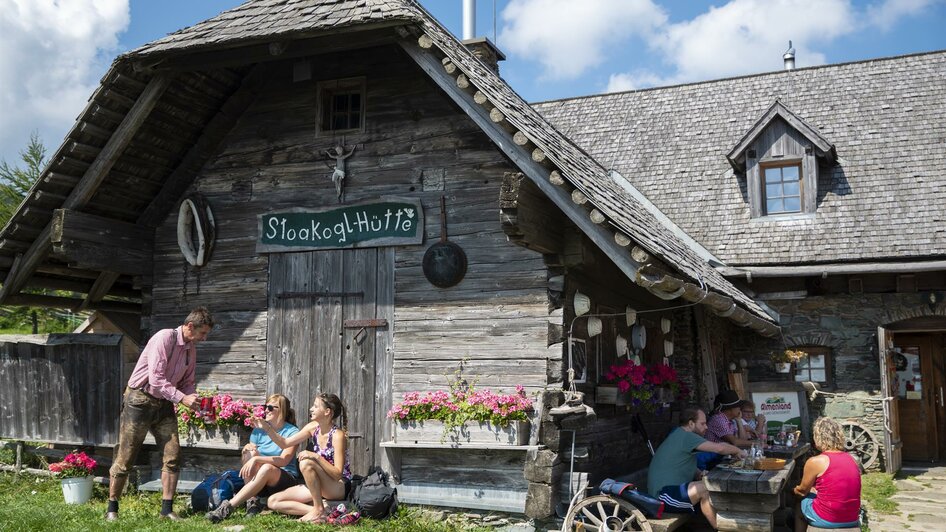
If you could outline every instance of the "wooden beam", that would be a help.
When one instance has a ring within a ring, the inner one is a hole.
[[[257,65],[245,77],[241,85],[221,107],[220,111],[207,123],[200,137],[182,159],[180,164],[168,176],[162,189],[137,220],[138,224],[151,227],[156,225],[164,218],[171,207],[186,190],[207,160],[214,155],[225,137],[252,102],[256,99],[264,78],[264,65]]]
[[[114,271],[131,276],[149,274],[152,269],[152,251],[128,248],[95,242],[81,241],[69,241],[71,242],[53,244],[49,252],[49,256],[68,263],[70,267],[98,271]]]
[[[10,296],[7,304],[11,305],[45,307],[70,309],[74,311],[78,311],[84,299],[36,294],[16,294]],[[106,300],[90,304],[87,310],[99,310],[126,313],[133,313],[137,314],[141,312],[141,303],[135,303]]]
[[[79,209],[89,201],[110,170],[132,139],[173,79],[172,75],[160,74],[153,77],[132,108],[124,117],[112,136],[86,171],[82,178],[63,203],[64,209]],[[38,265],[48,254],[52,245],[49,239],[52,224],[48,224],[25,253],[21,266],[12,278],[9,275],[0,292],[0,304],[7,304],[9,297],[21,290]]]
[[[89,291],[87,296],[80,306],[81,311],[87,309],[90,304],[94,304],[100,302],[109,292],[115,282],[120,276],[118,272],[104,271],[94,283]]]
[[[50,241],[55,245],[67,246],[73,243],[94,243],[108,246],[145,251],[150,251],[153,246],[154,228],[112,219],[68,209],[57,209],[52,216]]]

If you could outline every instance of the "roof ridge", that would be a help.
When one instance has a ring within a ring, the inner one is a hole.
[[[568,102],[587,99],[608,97],[678,88],[760,77],[780,75],[789,75],[796,72],[819,70],[874,62],[882,62],[893,61],[922,56],[942,54],[946,55],[946,49],[936,50],[873,58],[797,68],[792,70],[779,70],[689,82],[621,91],[590,94],[530,102],[530,105],[539,105],[560,102]]]

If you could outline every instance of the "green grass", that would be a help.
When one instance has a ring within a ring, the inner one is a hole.
[[[890,499],[898,491],[893,481],[892,475],[885,473],[869,473],[862,476],[862,499],[866,501],[873,510],[879,513],[886,514],[894,514],[898,513],[898,506],[896,502]]]
[[[64,503],[59,479],[26,475],[17,476],[3,471],[0,475],[0,529],[4,529],[5,524],[16,523],[16,532],[59,530],[110,530],[115,531],[124,530],[147,531],[151,530],[220,531],[229,526],[243,524],[245,532],[272,530],[294,530],[325,531],[338,529],[332,525],[313,525],[275,514],[262,515],[249,519],[243,517],[243,509],[239,510],[230,518],[214,526],[200,514],[191,513],[187,508],[187,497],[179,496],[175,502],[175,509],[185,520],[175,523],[159,520],[160,495],[155,493],[125,495],[121,501],[120,521],[107,524],[103,519],[106,509],[107,487],[95,485],[92,502],[82,505],[68,505]],[[424,531],[447,532],[474,530],[486,531],[486,528],[475,528],[462,521],[450,519],[434,521],[424,516],[418,508],[401,506],[396,517],[381,521],[362,519],[358,524],[344,528],[350,530],[367,530],[387,532]]]

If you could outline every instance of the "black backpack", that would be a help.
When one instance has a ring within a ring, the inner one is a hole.
[[[205,478],[191,493],[191,504],[194,511],[203,511],[214,510],[225,500],[229,500],[244,487],[244,481],[236,470],[230,470],[220,474],[212,474]]]
[[[379,467],[373,466],[366,477],[353,479],[353,500],[363,516],[374,519],[383,519],[394,515],[397,510],[397,489],[389,485],[388,475]]]

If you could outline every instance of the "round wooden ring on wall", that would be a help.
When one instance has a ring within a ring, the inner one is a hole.
[[[179,247],[186,261],[192,266],[201,267],[209,261],[215,238],[215,222],[209,204],[201,195],[195,193],[184,198],[179,208],[177,224],[177,237]]]

